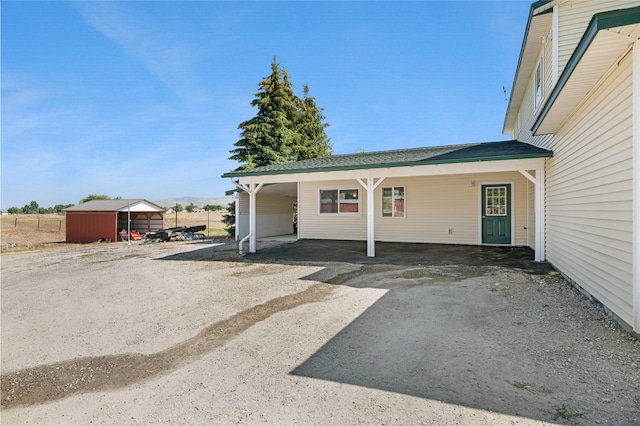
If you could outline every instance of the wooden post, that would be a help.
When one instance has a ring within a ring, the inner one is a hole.
[[[209,238],[210,234],[210,210],[207,210],[207,217],[208,215],[207,224],[207,235]]]
[[[37,229],[40,230],[40,216],[38,216],[38,222]]]

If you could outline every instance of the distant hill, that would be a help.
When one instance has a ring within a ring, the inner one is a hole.
[[[171,198],[162,200],[154,201],[154,203],[160,205],[160,206],[169,208],[175,206],[177,202],[184,207],[192,203],[199,207],[203,207],[207,205],[219,205],[225,207],[232,201],[233,201],[231,197],[225,198],[210,198],[188,197],[182,197],[180,198]]]

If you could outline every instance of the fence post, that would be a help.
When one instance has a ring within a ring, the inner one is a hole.
[[[40,216],[38,216],[38,222],[37,229],[40,230]]]
[[[14,229],[17,228],[17,223],[18,219],[16,216],[14,223]]]

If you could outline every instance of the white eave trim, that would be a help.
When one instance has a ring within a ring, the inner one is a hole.
[[[602,13],[594,16],[548,99],[543,106],[540,113],[531,129],[534,135],[548,134],[555,133],[566,121],[589,94],[630,49],[634,42],[640,38],[640,25],[638,17],[640,13],[640,7],[628,9],[623,9]],[[625,24],[616,26],[618,22]]]
[[[529,87],[529,83],[530,77],[537,64],[542,46],[541,37],[547,34],[552,25],[552,13],[542,9],[554,3],[551,2],[546,5],[533,11],[529,24],[526,31],[517,68],[511,90],[507,110],[503,127],[503,134],[512,133],[524,98]]]
[[[267,184],[274,183],[321,181],[328,181],[348,179],[356,179],[370,176],[374,178],[401,177],[447,175],[474,173],[482,173],[516,171],[523,170],[534,170],[544,165],[545,158],[529,158],[524,159],[485,161],[473,162],[396,167],[320,172],[297,173],[239,177],[238,182],[242,184],[248,184],[252,182],[258,182]]]

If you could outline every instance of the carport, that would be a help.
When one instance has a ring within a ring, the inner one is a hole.
[[[148,201],[143,199],[120,199],[118,200],[94,200],[66,209],[66,242],[81,243],[86,243],[100,240],[105,241],[116,241],[119,229],[128,230],[130,224],[130,230],[135,230],[143,234],[149,232],[164,229],[164,208]]]

